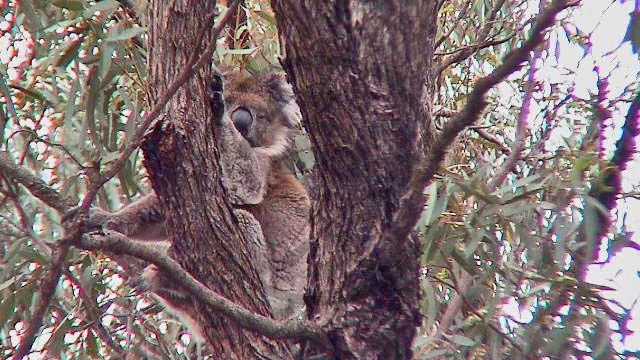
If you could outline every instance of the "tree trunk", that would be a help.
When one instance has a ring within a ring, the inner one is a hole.
[[[318,188],[313,200],[309,285],[305,298],[310,320],[325,323],[338,358],[395,359],[411,359],[411,345],[421,321],[419,309],[419,259],[421,247],[411,233],[415,220],[399,230],[391,227],[402,197],[408,189],[409,180],[431,139],[431,106],[433,90],[433,49],[438,1],[362,1],[272,0],[286,58],[283,63],[301,106],[305,126],[310,134],[316,162],[314,183]]]
[[[223,190],[220,177],[219,154],[212,123],[212,113],[207,100],[207,84],[212,72],[211,65],[205,65],[175,94],[167,106],[165,114],[146,137],[143,146],[146,166],[153,186],[168,217],[166,226],[173,242],[170,254],[192,275],[213,290],[250,310],[269,317],[269,305],[247,247]],[[169,1],[155,0],[150,3],[148,15],[149,30],[148,53],[148,89],[150,102],[157,99],[194,54],[198,56],[211,40],[210,31],[205,34],[202,48],[197,48],[195,41],[207,22],[215,7],[215,1],[179,0]],[[265,338],[243,329],[234,321],[195,301],[191,315],[203,325],[204,334],[212,346],[215,357],[225,359],[282,359],[291,358],[288,347],[282,342]]]

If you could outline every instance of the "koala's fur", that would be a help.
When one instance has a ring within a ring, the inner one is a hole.
[[[310,226],[310,200],[304,187],[285,165],[283,159],[289,152],[300,122],[300,113],[292,91],[281,73],[265,73],[252,76],[232,73],[224,75],[224,96],[221,91],[220,77],[214,77],[210,100],[214,104],[224,100],[224,114],[217,114],[222,119],[217,125],[216,134],[220,147],[223,182],[231,202],[237,206],[235,212],[246,239],[251,243],[254,249],[255,264],[271,303],[274,315],[278,319],[288,318],[303,307],[302,297],[306,280],[306,259]],[[167,247],[164,218],[155,194],[150,194],[112,214],[96,213],[95,217],[106,228],[124,233],[132,238],[158,242],[159,246]],[[174,286],[170,288],[172,282],[162,276],[153,265],[145,270],[138,282],[139,289],[152,291],[175,313],[193,329],[197,324],[188,315],[190,307],[182,290]]]

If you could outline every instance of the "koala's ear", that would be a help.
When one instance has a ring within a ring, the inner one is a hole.
[[[299,128],[301,121],[301,116],[299,107],[296,102],[294,93],[291,86],[286,79],[286,73],[282,72],[275,72],[267,75],[264,86],[268,89],[270,95],[275,102],[279,104],[282,118],[285,122],[285,124],[292,128]]]
[[[290,85],[286,79],[286,73],[282,72],[275,72],[267,75],[266,81],[266,86],[269,92],[273,99],[280,103],[288,103],[294,101],[295,97],[292,89]]]

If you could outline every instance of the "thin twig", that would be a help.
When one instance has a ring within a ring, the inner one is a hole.
[[[484,130],[477,127],[469,127],[472,131],[476,132],[480,137],[496,145],[502,151],[507,154],[511,154],[511,149],[510,149],[503,144],[498,138],[491,134],[484,131]]]
[[[0,169],[7,178],[10,178],[22,184],[31,194],[59,212],[63,213],[70,209],[74,205],[71,200],[63,196],[57,191],[49,186],[41,179],[23,167],[14,163],[6,151],[0,151]]]
[[[44,314],[49,305],[50,300],[55,292],[69,248],[68,246],[60,246],[54,250],[52,257],[52,264],[50,269],[44,274],[39,287],[39,299],[34,305],[31,311],[31,319],[25,331],[22,335],[22,339],[14,355],[14,359],[19,360],[23,359],[30,351],[33,343],[35,341],[36,335],[43,323],[44,318]]]
[[[513,170],[518,160],[520,159],[525,146],[525,142],[527,135],[528,120],[531,107],[531,103],[536,86],[535,74],[536,72],[536,64],[542,54],[542,47],[537,47],[530,60],[530,65],[528,77],[523,89],[524,91],[522,104],[516,125],[516,130],[514,144],[514,148],[510,155],[492,180],[488,185],[489,192],[495,191],[504,181]]]
[[[437,74],[441,72],[449,66],[459,62],[467,58],[479,49],[492,45],[487,45],[489,38],[489,34],[494,24],[494,22],[499,12],[506,0],[499,0],[492,9],[483,28],[479,31],[477,39],[479,40],[476,46],[465,48],[461,51],[446,57],[439,62]]]
[[[464,107],[456,116],[448,121],[440,134],[429,148],[429,152],[419,161],[406,188],[405,194],[401,197],[398,209],[394,215],[391,228],[385,233],[385,237],[390,238],[386,243],[393,244],[396,239],[405,238],[418,219],[425,202],[423,191],[435,174],[450,145],[454,143],[459,133],[476,122],[488,104],[485,98],[490,89],[504,80],[510,75],[519,69],[526,60],[531,52],[544,41],[545,32],[555,23],[556,16],[562,11],[569,7],[578,5],[580,1],[560,0],[554,0],[550,6],[539,15],[528,39],[519,47],[512,50],[492,73],[478,80],[470,94]],[[404,254],[394,254],[395,260],[399,261],[403,258]]]
[[[95,331],[99,338],[117,354],[120,358],[124,358],[125,353],[123,348],[113,339],[102,323],[101,318],[101,314],[94,297],[89,294],[80,281],[68,269],[64,269],[64,274],[79,290],[79,294],[83,301],[87,319],[91,326]]]
[[[77,158],[62,144],[50,141],[38,135],[37,132],[31,129],[20,129],[10,134],[8,139],[18,134],[26,132],[28,134],[34,139],[52,147],[58,148],[62,150],[80,169],[84,169],[85,167],[79,159]]]
[[[462,269],[462,273],[455,289],[455,292],[452,296],[454,297],[448,302],[447,308],[440,321],[438,328],[434,330],[433,334],[434,340],[440,339],[445,332],[449,329],[455,317],[459,312],[463,304],[463,300],[464,294],[468,291],[471,286],[473,276]]]
[[[436,41],[434,45],[434,49],[437,49],[453,32],[455,30],[462,19],[466,14],[472,2],[472,0],[467,0],[463,7],[459,12],[458,16],[456,18],[450,25],[450,27],[448,31],[444,34]]]

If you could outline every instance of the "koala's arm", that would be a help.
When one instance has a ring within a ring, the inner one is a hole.
[[[92,222],[99,223],[105,229],[117,231],[126,235],[131,238],[148,241],[158,241],[165,240],[167,236],[164,224],[165,217],[160,206],[158,199],[155,193],[151,193],[128,205],[113,214],[109,214],[99,210],[92,212]]]
[[[270,168],[269,154],[255,150],[236,128],[229,114],[225,113],[225,108],[223,96],[223,82],[221,74],[216,74],[211,78],[209,97],[209,103],[213,111],[213,121],[216,127],[216,134],[220,148],[223,184],[227,190],[231,202],[235,204],[258,204],[263,200],[267,187],[267,178]]]
[[[228,116],[225,116],[222,120],[219,128],[221,152],[221,162],[223,183],[227,190],[230,199],[232,203],[240,205],[249,204],[257,204],[263,201],[267,188],[267,178],[270,168],[270,160],[267,154],[255,151],[237,130]]]

